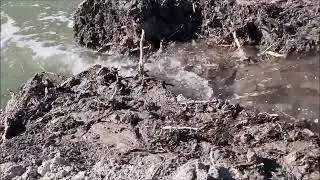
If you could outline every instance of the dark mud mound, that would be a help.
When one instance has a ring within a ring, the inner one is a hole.
[[[294,52],[306,52],[315,50],[319,51],[320,18],[319,13],[319,1],[302,1],[298,0],[290,1],[282,1],[278,0],[270,1],[242,0],[217,0],[213,1],[195,0],[144,0],[138,1],[124,0],[120,1],[108,0],[86,0],[79,7],[75,14],[75,22],[74,29],[76,40],[79,44],[90,48],[102,50],[120,50],[120,52],[135,52],[139,46],[139,38],[143,28],[146,33],[146,47],[148,44],[151,50],[155,50],[160,47],[160,41],[166,42],[173,41],[185,41],[198,38],[207,38],[215,44],[230,44],[234,42],[233,31],[238,39],[242,45],[251,45],[256,46],[262,50],[266,50],[278,53],[286,54]]]
[[[107,68],[97,65],[69,79],[46,73],[37,75],[26,84],[19,93],[12,98],[1,118],[5,123],[5,133],[2,127],[0,131],[6,139],[2,141],[0,152],[0,172],[6,180],[17,177],[24,179],[34,178],[59,179],[63,178],[82,179],[182,179],[186,180],[199,179],[319,179],[319,165],[320,151],[318,135],[293,123],[287,123],[276,115],[247,111],[239,106],[218,100],[206,101],[196,101],[185,99],[182,95],[177,96],[166,90],[166,83],[147,77],[123,77],[119,75],[117,70]]]
[[[75,13],[75,22],[74,29],[76,40],[79,44],[91,48],[97,49],[101,48],[105,49],[116,48],[120,48],[120,52],[129,52],[138,47],[141,31],[143,28],[145,31],[145,38],[152,46],[152,48],[159,48],[161,40],[168,41],[185,41],[196,37],[195,33],[200,32],[201,24],[201,14],[199,8],[194,7],[191,0],[178,0],[180,1],[168,0],[164,1],[160,0],[146,0],[142,1],[134,0],[124,0],[120,1],[108,0],[89,0],[83,2]]]
[[[313,0],[312,1],[298,0],[289,1],[285,0],[262,1],[252,0],[239,0],[231,1],[222,0],[218,1],[212,1],[204,3],[203,11],[205,24],[203,22],[203,35],[211,37],[216,44],[222,43],[229,44],[234,41],[234,40],[230,32],[236,32],[237,36],[244,45],[256,45],[262,50],[269,50],[286,54],[294,52],[309,52],[315,50],[319,51],[319,39],[320,29],[319,24],[320,22],[319,1]]]

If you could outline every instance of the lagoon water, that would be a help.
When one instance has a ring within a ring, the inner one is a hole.
[[[81,58],[77,57],[77,52],[82,50],[74,45],[72,30],[73,23],[72,18],[72,13],[81,1],[79,0],[40,1],[24,0],[20,1],[12,0],[2,0],[1,3],[1,107],[4,106],[8,99],[8,89],[15,90],[23,83],[38,72],[47,71],[58,72],[68,74],[80,71],[82,66],[81,63]]]

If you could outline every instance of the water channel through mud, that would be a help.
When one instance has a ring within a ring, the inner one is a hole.
[[[315,54],[301,57],[293,56],[285,58],[275,58],[271,56],[256,56],[259,52],[251,48],[245,48],[246,55],[251,58],[248,60],[240,60],[236,50],[231,47],[214,47],[204,41],[189,43],[178,43],[170,45],[162,51],[157,53],[146,60],[146,68],[150,74],[159,79],[164,80],[174,86],[167,86],[176,94],[182,94],[186,97],[199,100],[209,100],[213,98],[217,98],[240,104],[249,108],[254,108],[258,110],[290,117],[297,120],[305,120],[318,125],[319,117],[319,55]],[[98,56],[89,52],[85,55],[93,63],[97,63],[112,67],[116,67],[122,70],[125,75],[129,76],[135,73],[136,64],[135,60],[103,56]]]

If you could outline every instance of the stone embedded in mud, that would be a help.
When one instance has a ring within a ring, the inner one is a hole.
[[[22,175],[25,171],[25,168],[21,165],[14,165],[10,167],[5,171],[5,173],[3,175],[4,180],[7,180],[15,178]]]

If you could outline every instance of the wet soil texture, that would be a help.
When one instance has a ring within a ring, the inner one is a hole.
[[[260,1],[254,0],[163,0],[123,0],[119,1],[111,0],[85,0],[79,7],[74,16],[75,21],[74,30],[76,40],[78,44],[101,51],[114,50],[131,54],[137,53],[141,31],[144,28],[146,36],[146,47],[153,51],[160,47],[160,42],[183,41],[188,41],[192,39],[202,38],[207,39],[218,45],[229,45],[234,43],[233,32],[242,45],[250,45],[258,47],[262,51],[266,50],[285,55],[295,52],[300,52],[319,51],[319,36],[320,32],[319,21],[320,23],[319,1],[315,0],[308,1],[304,0],[294,0],[290,1],[286,0],[264,0]]]
[[[2,124],[0,131],[4,138],[1,143],[0,154],[0,172],[4,179],[20,178],[25,179],[43,178],[50,179],[172,179],[180,180],[211,179],[319,179],[320,140],[319,135],[292,122],[288,122],[274,114],[260,113],[247,110],[238,105],[219,100],[205,101],[195,101],[185,98],[181,95],[176,95],[167,90],[168,85],[164,82],[153,79],[147,76],[127,77],[120,76],[117,70],[96,65],[81,73],[69,78],[47,73],[38,74],[27,82],[20,90],[18,94],[14,95],[1,115]]]

